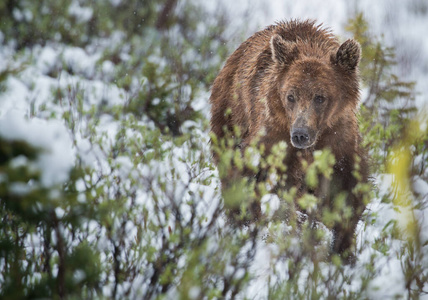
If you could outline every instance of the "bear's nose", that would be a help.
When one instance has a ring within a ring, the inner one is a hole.
[[[292,144],[297,148],[301,148],[301,149],[305,148],[309,146],[309,132],[307,128],[303,127],[299,128],[296,128],[292,130],[291,137]]]

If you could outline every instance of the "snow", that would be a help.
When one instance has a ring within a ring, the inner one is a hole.
[[[51,120],[47,121],[38,119],[27,119],[21,111],[15,110],[10,110],[0,117],[0,137],[9,141],[25,141],[35,148],[42,150],[34,164],[37,169],[41,171],[41,182],[44,187],[49,187],[63,183],[69,178],[69,172],[74,164],[74,154],[72,148],[72,143],[67,129],[62,123],[56,120]],[[19,164],[16,160],[13,164],[18,165],[23,163],[23,159],[19,157]]]
[[[16,8],[12,11],[12,13],[16,20],[21,21],[28,21],[32,20],[32,14],[30,10],[20,10]]]
[[[95,71],[95,64],[98,59],[100,54],[92,56],[88,55],[82,48],[72,47],[73,48],[67,47],[62,54],[62,58],[67,68],[71,69],[73,73],[81,75],[87,78],[93,78]]]
[[[167,186],[168,199],[163,199],[163,205],[178,204],[184,220],[190,219],[189,205],[182,205],[190,200],[189,192],[202,195],[196,209],[198,216],[205,216],[204,224],[208,224],[220,204],[219,189],[220,182],[217,171],[185,164],[191,145],[185,142],[180,148],[166,141],[162,147],[171,154],[162,162],[156,161],[145,164],[136,164],[129,156],[107,157],[105,150],[90,141],[94,138],[100,138],[107,149],[117,141],[120,123],[108,114],[96,116],[98,123],[96,137],[85,131],[87,124],[92,120],[76,120],[75,130],[72,135],[62,117],[65,112],[75,112],[77,99],[82,99],[84,110],[101,105],[111,107],[124,104],[127,96],[125,91],[110,83],[114,78],[115,64],[109,60],[100,61],[104,50],[125,38],[120,32],[113,34],[110,40],[99,40],[96,47],[81,48],[48,44],[42,47],[35,47],[28,56],[38,57],[18,75],[11,75],[5,83],[6,91],[0,94],[0,137],[10,141],[24,141],[41,150],[34,162],[23,156],[18,156],[9,164],[13,168],[27,166],[41,172],[41,184],[45,187],[60,185],[68,180],[70,171],[76,163],[76,156],[83,165],[96,169],[98,173],[89,178],[87,182],[100,180],[116,166],[117,177],[127,182],[125,186],[129,189],[133,188],[130,180],[139,178],[148,183],[164,177],[160,184],[176,182]],[[372,33],[396,48],[399,60],[397,72],[407,80],[417,80],[416,104],[420,110],[428,106],[428,49],[428,38],[425,33],[428,23],[426,16],[410,13],[409,5],[418,1],[380,0],[375,2],[366,0],[354,1],[336,0],[272,1],[267,5],[265,1],[258,0],[252,2],[254,22],[248,25],[248,34],[280,20],[293,18],[314,19],[330,28],[343,39],[348,37],[343,27],[356,9],[363,11],[372,29]],[[369,299],[391,298],[404,292],[404,279],[399,252],[403,241],[395,240],[389,242],[389,255],[383,258],[375,249],[364,247],[363,241],[373,242],[381,237],[382,229],[395,219],[403,230],[412,218],[410,212],[402,209],[400,214],[393,203],[382,203],[381,198],[391,192],[394,180],[391,174],[377,174],[376,185],[379,190],[379,198],[372,200],[367,209],[367,227],[360,221],[357,242],[362,251],[355,269],[364,273],[363,266],[371,261],[372,255],[378,255],[376,277],[371,283]],[[278,246],[261,240],[258,244],[255,259],[250,268],[254,277],[245,293],[249,298],[267,299],[268,287],[285,280],[286,265],[276,264],[281,251]],[[186,121],[181,128],[184,133],[193,132],[198,139],[201,149],[197,154],[202,161],[209,150],[209,139],[207,131],[198,122]],[[136,190],[135,203],[153,213],[153,203],[149,200],[161,189],[154,185],[152,190]],[[69,13],[77,17],[80,22],[85,22],[93,16],[93,10],[80,5],[78,1],[73,1]],[[280,208],[280,199],[274,195],[266,195],[262,200],[262,212],[271,216]],[[426,208],[414,212],[421,225],[421,241],[428,241],[428,213]],[[193,108],[209,118],[208,90],[191,103]],[[223,1],[227,11],[234,11],[238,17],[246,15],[247,1]],[[15,62],[12,50],[5,46],[0,49],[0,71]],[[18,195],[29,193],[33,187],[30,183],[14,183],[10,187],[11,192]],[[420,178],[415,178],[413,184],[416,191],[423,197],[428,197],[428,183]],[[127,221],[125,232],[131,241],[137,234],[135,224]],[[75,186],[80,193],[79,201],[84,203],[86,187],[84,181],[78,181]],[[58,103],[52,92],[56,88],[71,91]],[[237,28],[230,28],[231,44],[240,44],[243,36],[232,36]],[[110,243],[102,236],[97,246],[108,253]],[[144,145],[143,133],[131,132],[120,138],[135,137],[141,139]],[[174,229],[175,220],[159,217],[160,221]],[[362,283],[357,280],[345,288],[357,291]],[[198,287],[189,290],[189,297],[197,298],[200,292]],[[33,17],[27,12],[13,11],[21,19]],[[97,230],[99,224],[91,220],[88,225],[91,232]],[[154,54],[149,60],[165,64],[165,60]],[[111,286],[103,286],[103,296],[111,295]],[[119,55],[123,61],[130,60],[124,48]],[[58,208],[54,210],[59,218],[65,214],[64,210]],[[191,87],[186,85],[182,93],[191,94]],[[212,11],[218,8],[212,2],[206,2]],[[143,120],[140,124],[149,127],[154,125]],[[144,79],[133,79],[134,87]],[[286,234],[289,229],[283,224],[282,232]],[[103,261],[110,259],[109,254],[103,254]],[[136,289],[144,284],[135,280]],[[211,181],[205,185],[200,183],[211,177]],[[75,278],[80,280],[83,274],[76,273]],[[149,155],[154,150],[147,149],[144,155]],[[411,53],[409,61],[404,59],[407,53]],[[110,0],[116,6],[121,0]],[[46,112],[42,110],[43,105],[49,106]],[[239,17],[231,24],[239,24]],[[51,119],[50,112],[55,112],[55,117]],[[6,180],[0,172],[0,181]],[[191,50],[186,59],[191,60]],[[222,219],[217,226],[224,226]],[[0,43],[4,37],[0,31]]]
[[[0,95],[0,116],[14,107],[17,111],[22,111],[26,112],[28,109],[28,104],[27,100],[29,95],[29,90],[23,82],[16,78],[12,77],[7,80],[6,85],[8,88],[5,93]]]
[[[29,184],[20,182],[13,182],[13,183],[9,185],[9,187],[11,194],[18,196],[24,196],[28,194],[32,191],[32,187]]]
[[[57,61],[58,53],[59,52],[55,51],[52,47],[43,47],[43,48],[38,56],[37,65],[36,65],[38,70],[43,74],[47,75],[55,66]]]
[[[80,23],[88,22],[92,17],[93,13],[93,9],[89,7],[84,7],[80,6],[79,1],[75,0],[71,2],[69,9],[69,11],[70,15],[76,17]]]
[[[327,26],[332,29],[335,34],[342,33],[343,23],[346,19],[344,20],[348,14],[348,9],[345,1],[330,0],[322,1],[322,6],[319,0],[306,0],[304,1],[300,1],[298,5],[294,3],[285,1],[275,1],[270,8],[271,15],[269,19],[279,21],[285,19],[309,19],[314,20]]]

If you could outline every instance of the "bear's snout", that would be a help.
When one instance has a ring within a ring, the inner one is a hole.
[[[299,127],[297,128],[293,128],[291,132],[291,142],[293,146],[300,149],[304,149],[310,147],[313,143],[314,140],[313,135],[311,131],[308,127]]]

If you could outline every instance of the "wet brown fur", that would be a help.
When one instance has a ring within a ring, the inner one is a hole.
[[[242,137],[239,141],[239,147],[244,148],[262,133],[260,142],[264,144],[268,150],[276,143],[284,140],[287,144],[286,167],[287,187],[296,186],[301,194],[307,192],[300,160],[313,161],[313,151],[326,148],[330,148],[336,159],[333,178],[331,184],[335,186],[328,192],[311,191],[320,197],[331,199],[335,192],[343,190],[348,192],[347,202],[353,209],[353,216],[349,222],[337,223],[332,227],[335,233],[334,252],[341,253],[347,250],[352,246],[355,227],[365,207],[361,197],[355,196],[351,193],[357,182],[352,173],[354,169],[355,157],[359,157],[359,167],[363,182],[367,181],[367,165],[365,152],[361,147],[361,142],[356,115],[359,101],[358,65],[361,47],[353,40],[349,40],[341,45],[332,33],[311,21],[291,21],[278,23],[256,33],[243,43],[229,58],[213,84],[211,98],[211,124],[212,132],[221,138],[236,125],[241,129]],[[294,127],[305,126],[310,129],[312,146],[305,149],[299,149],[293,146],[290,133]],[[330,199],[326,201],[323,205],[331,205]],[[288,100],[291,94],[294,102]],[[231,114],[225,113],[229,107]],[[316,99],[322,99],[319,104]]]

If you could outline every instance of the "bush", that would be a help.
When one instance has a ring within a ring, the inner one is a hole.
[[[405,292],[410,299],[425,294],[428,273],[425,262],[427,254],[423,217],[426,210],[427,150],[426,118],[412,107],[413,84],[402,80],[392,73],[393,51],[368,34],[368,25],[361,14],[350,20],[348,29],[362,45],[363,55],[361,70],[366,97],[362,103],[361,124],[365,145],[370,148],[377,185],[373,191],[361,185],[358,190],[373,201],[360,225],[355,267],[343,265],[339,257],[327,257],[331,233],[324,224],[313,222],[317,199],[307,194],[301,200],[309,214],[301,215],[294,207],[295,189],[274,191],[278,181],[275,170],[283,168],[283,144],[278,144],[272,155],[264,158],[262,149],[254,145],[243,156],[226,142],[218,143],[208,135],[208,89],[228,52],[227,14],[223,11],[209,11],[194,1],[94,1],[90,2],[45,0],[38,3],[22,0],[0,3],[3,18],[0,29],[4,37],[3,46],[12,53],[15,62],[0,72],[0,256],[0,298],[78,298],[209,299],[241,297],[278,299],[289,298],[376,298],[377,287],[390,266],[399,282],[389,296]],[[268,167],[268,181],[257,184],[244,178],[235,188],[221,195],[219,178],[227,175],[231,166],[257,170],[259,166]],[[256,197],[262,198],[263,219],[248,226],[236,227],[226,222],[225,210],[239,202],[242,219],[250,210],[249,203]],[[327,150],[318,153],[315,162],[307,166],[307,183],[316,185],[317,174],[329,174],[334,159]],[[211,145],[221,158],[217,169],[212,162]],[[323,221],[327,224],[338,214],[326,211]],[[21,113],[9,108],[10,98]]]

